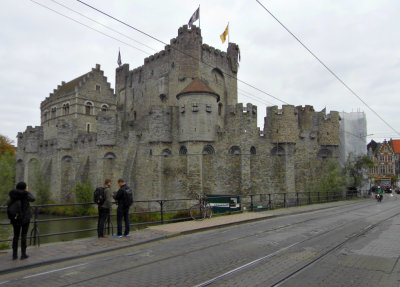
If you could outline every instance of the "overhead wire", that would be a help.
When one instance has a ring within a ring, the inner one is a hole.
[[[391,129],[397,134],[400,135],[400,133],[395,129],[387,122],[371,107],[352,89],[330,68],[318,57],[295,35],[273,14],[258,0],[255,1],[269,14],[294,38],[324,67],[326,68],[328,72],[336,78],[344,87],[348,89],[348,91],[361,101],[367,108],[371,111],[381,120]]]
[[[157,50],[135,39],[110,27],[106,25],[102,24],[102,23],[83,14],[65,5],[54,0],[49,0],[56,4],[63,7],[68,10],[73,12],[87,19],[112,31],[133,41],[144,46],[145,47],[150,49],[156,52]]]
[[[141,42],[139,42],[132,38],[128,36],[121,33],[119,33],[115,30],[105,25],[104,25],[97,21],[85,16],[85,15],[70,8],[54,0],[50,0],[53,2],[65,8],[82,16],[113,31],[130,39],[139,43]],[[252,99],[262,104],[268,105],[269,104],[273,105],[273,103],[269,102],[262,98],[256,96],[247,91],[245,91],[239,88],[238,90],[240,90],[242,95],[245,97]],[[71,20],[80,24],[82,24],[82,23],[73,19],[72,18],[52,9],[33,0],[31,0],[32,2],[52,11]],[[142,44],[154,50],[153,48],[142,43],[140,44]],[[92,29],[92,27],[88,27],[87,25],[83,24],[84,26]],[[120,40],[118,39],[111,37],[115,40]]]
[[[49,7],[34,0],[29,0],[32,2],[38,5],[55,13],[70,20],[75,22],[88,28],[107,37],[117,41],[131,47],[148,55],[150,55],[152,54],[128,43],[119,39],[105,33],[92,27],[81,22],[57,11]]]
[[[165,45],[169,45],[167,43],[131,25],[95,7],[80,0],[75,0],[78,2],[104,15],[130,28],[156,41]],[[236,80],[241,83],[258,91],[266,95],[275,99],[276,100],[285,104],[289,104],[289,103],[258,88],[253,85],[246,82],[228,73],[224,72],[221,72],[225,75]],[[190,54],[175,47],[171,46],[170,45],[171,49],[172,49],[184,55],[194,59],[199,60],[198,59]],[[216,68],[215,67],[201,60],[203,64],[204,64],[212,68]]]

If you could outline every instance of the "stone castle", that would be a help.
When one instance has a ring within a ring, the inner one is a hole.
[[[315,112],[312,106],[299,106],[283,105],[281,109],[276,106],[268,107],[263,129],[257,127],[257,106],[250,104],[244,105],[237,102],[237,83],[239,46],[230,42],[226,53],[202,43],[201,30],[193,25],[191,29],[185,25],[179,29],[177,37],[171,40],[164,50],[145,59],[143,65],[131,71],[127,63],[116,69],[115,93],[98,65],[87,73],[69,82],[63,82],[41,104],[41,126],[35,127],[28,126],[26,131],[18,134],[17,167],[17,180],[33,181],[38,171],[45,176],[54,200],[63,202],[74,200],[72,191],[76,183],[90,179],[93,186],[101,186],[105,178],[112,178],[114,182],[121,177],[133,188],[135,200],[186,198],[198,193],[213,194],[247,194],[304,191],[318,174],[326,158],[338,158],[339,134],[339,112]]]

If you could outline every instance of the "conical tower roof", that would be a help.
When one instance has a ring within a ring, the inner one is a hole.
[[[181,92],[177,94],[177,98],[179,98],[181,95],[190,93],[194,93],[205,94],[203,93],[212,94],[216,96],[217,96],[217,101],[219,101],[219,95],[214,91],[205,83],[199,78],[195,78],[189,85],[184,88]]]

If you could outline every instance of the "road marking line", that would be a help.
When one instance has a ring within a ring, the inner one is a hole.
[[[7,281],[0,282],[0,285],[7,284],[5,283],[11,282],[9,280]]]
[[[25,276],[22,278],[25,279],[35,277],[47,274],[56,272],[64,270],[69,269],[76,267],[87,265],[89,263],[81,263],[83,264],[79,264],[58,269],[53,270],[45,272],[35,274],[31,275]]]
[[[272,253],[257,259],[246,264],[231,270],[223,274],[204,282],[195,286],[196,287],[203,287],[208,285],[214,282],[219,279],[224,277],[241,270],[246,268],[259,262],[274,256],[281,252],[301,243],[303,242],[301,241],[295,243],[285,247]]]

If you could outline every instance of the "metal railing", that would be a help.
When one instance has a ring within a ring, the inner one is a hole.
[[[240,203],[240,209],[226,208],[222,211],[213,212],[220,215],[236,213],[248,210],[253,211],[259,211],[318,203],[330,202],[334,201],[352,199],[356,197],[360,197],[360,193],[346,192],[297,192],[293,193],[273,193],[261,194],[239,195],[228,195],[214,196],[209,200],[223,199],[229,201],[230,198],[236,198]],[[132,223],[129,225],[138,229],[155,224],[162,224],[190,220],[189,209],[197,200],[190,198],[176,199],[144,200],[134,201],[132,210],[137,210],[129,213]],[[57,218],[43,219],[39,219],[40,215],[44,213],[47,208],[60,207],[82,207],[98,206],[94,203],[90,202],[88,203],[48,204],[31,206],[33,210],[33,216],[31,221],[32,227],[31,231],[27,239],[30,239],[30,245],[40,245],[40,238],[87,232],[97,231],[97,227],[43,234],[40,233],[39,225],[48,222],[60,222],[70,220],[75,220],[94,219],[99,217],[97,215],[72,216]],[[105,227],[105,234],[114,235],[114,228],[111,218],[116,217],[116,214],[110,214]],[[10,222],[0,222],[0,227],[10,225]],[[8,208],[5,206],[0,206],[0,212],[3,212]],[[11,242],[11,239],[0,239],[0,242]],[[153,218],[153,220],[146,220],[146,217]]]

